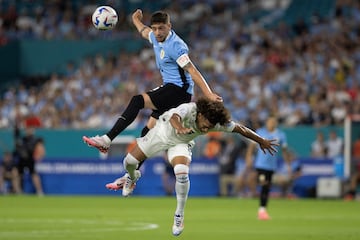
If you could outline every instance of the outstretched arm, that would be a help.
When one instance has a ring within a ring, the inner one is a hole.
[[[257,133],[243,125],[237,124],[236,125],[233,131],[234,132],[238,133],[258,143],[263,152],[266,154],[266,150],[272,155],[277,152],[276,146],[279,146],[276,139],[272,139],[270,140],[263,138],[257,134]]]
[[[151,30],[152,29],[144,24],[143,25],[142,19],[143,17],[142,10],[138,9],[132,14],[132,19],[133,23],[142,37],[148,40],[149,40],[149,34]]]
[[[184,67],[185,70],[188,71],[196,85],[199,87],[207,98],[213,101],[217,101],[222,102],[222,97],[218,96],[217,94],[213,93],[206,81],[202,75],[198,70],[193,64],[190,60],[189,61]]]

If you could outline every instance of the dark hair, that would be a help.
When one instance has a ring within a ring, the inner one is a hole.
[[[170,23],[170,17],[167,12],[161,11],[157,11],[153,13],[151,17],[150,24],[150,25],[158,23],[163,23],[165,24]]]
[[[202,114],[210,123],[214,125],[218,124],[223,125],[229,122],[230,120],[230,114],[228,110],[225,107],[222,102],[217,102],[204,98],[199,98],[196,103],[197,105],[197,112]]]

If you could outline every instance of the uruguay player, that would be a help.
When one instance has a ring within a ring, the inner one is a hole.
[[[88,138],[84,135],[83,140],[90,146],[97,148],[102,152],[107,152],[113,139],[118,135],[134,121],[141,109],[145,108],[152,109],[153,111],[148,121],[141,134],[143,136],[154,126],[156,121],[162,113],[183,103],[190,102],[193,94],[194,81],[198,87],[199,86],[203,93],[209,100],[222,102],[222,98],[213,92],[208,85],[204,78],[191,61],[188,54],[189,49],[186,43],[171,29],[170,17],[166,12],[158,11],[152,14],[150,22],[150,27],[143,24],[142,21],[143,15],[141,10],[137,9],[132,16],[133,23],[142,37],[148,40],[153,46],[157,66],[160,71],[163,81],[163,85],[150,91],[133,97],[125,110],[118,119],[110,131],[105,135]]]
[[[252,165],[256,169],[257,175],[257,182],[261,185],[260,200],[260,206],[258,212],[258,220],[269,220],[270,217],[266,209],[268,203],[270,190],[271,188],[273,174],[277,168],[277,156],[275,155],[266,154],[259,148],[256,153],[255,160],[253,162],[253,153],[257,146],[257,142],[253,142],[249,144],[246,154],[246,159],[248,167]],[[284,132],[277,128],[277,120],[275,116],[269,116],[264,127],[261,128],[256,131],[257,134],[267,139],[276,139],[279,145],[282,149],[283,156],[285,164],[290,162],[290,155],[287,149],[287,138]]]

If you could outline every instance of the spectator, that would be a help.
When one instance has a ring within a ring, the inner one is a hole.
[[[357,191],[358,186],[360,182],[360,135],[354,142],[352,148],[352,153],[351,170],[349,182],[348,189],[345,195],[345,200],[351,200],[355,199]]]
[[[293,153],[289,151],[289,162],[287,163],[283,163],[280,168],[275,173],[273,177],[273,184],[279,187],[281,193],[281,197],[286,197],[291,198],[295,197],[295,196],[292,190],[293,184],[295,180],[301,176],[301,167],[300,162]]]
[[[334,130],[331,130],[329,133],[329,137],[327,141],[326,142],[327,154],[326,156],[331,159],[333,159],[342,155],[343,153],[343,139],[336,134],[338,133]]]
[[[316,135],[316,140],[311,143],[311,157],[316,158],[325,158],[327,155],[327,148],[323,132],[319,131],[318,131]]]
[[[219,179],[220,183],[220,196],[234,196],[236,192],[236,164],[241,155],[241,150],[245,148],[246,143],[242,139],[240,140],[235,139],[231,136],[225,136],[225,140],[224,147],[219,157],[220,173]]]
[[[17,194],[21,193],[19,177],[19,173],[12,155],[10,152],[6,152],[3,154],[3,158],[1,162],[0,169],[0,193],[8,193],[9,189],[7,185],[6,184],[7,182],[10,183],[10,192],[13,193]]]
[[[204,147],[203,152],[204,157],[205,157],[208,159],[213,159],[217,157],[220,157],[221,151],[222,153],[223,141],[223,134],[218,132],[211,132],[206,135],[208,139],[208,140]]]

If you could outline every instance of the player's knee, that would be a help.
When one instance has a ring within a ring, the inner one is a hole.
[[[187,165],[183,164],[177,164],[174,168],[174,172],[176,177],[176,181],[180,183],[185,183],[189,181],[189,167]]]
[[[145,104],[145,103],[144,99],[142,95],[135,95],[137,96],[133,96],[131,100],[129,105],[131,105],[135,106],[140,109],[144,108]]]
[[[124,159],[123,161],[123,165],[126,170],[128,165],[133,165],[133,166],[138,164],[139,162],[136,158],[129,153],[128,153]]]

